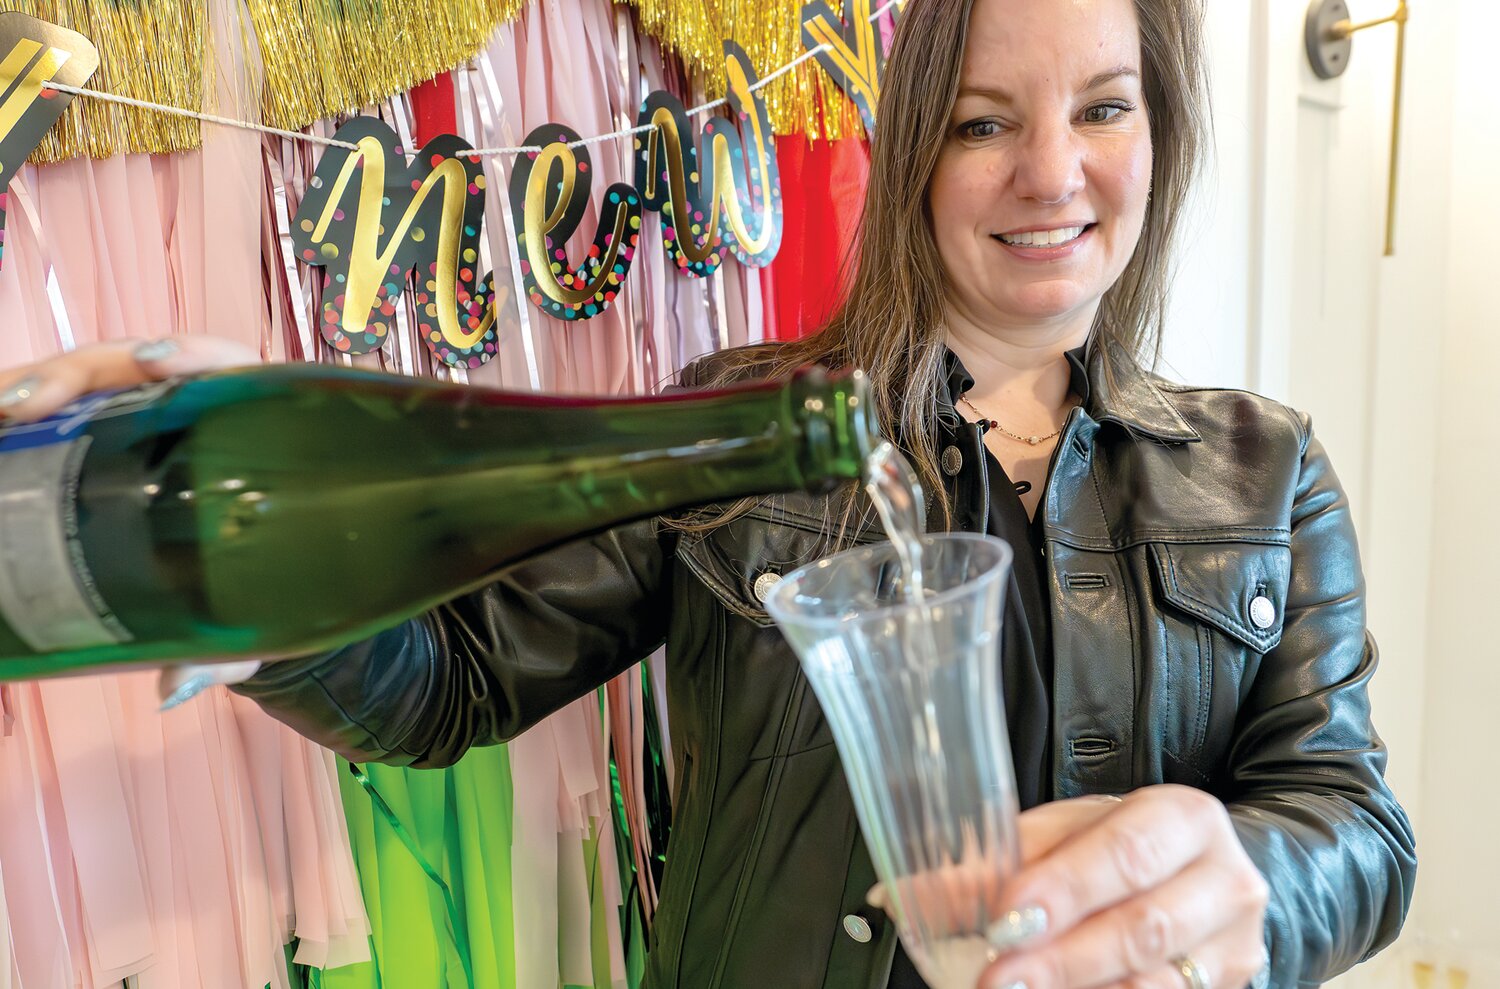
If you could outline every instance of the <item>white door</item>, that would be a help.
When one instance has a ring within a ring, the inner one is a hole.
[[[1184,380],[1249,387],[1309,413],[1348,493],[1359,533],[1369,592],[1370,624],[1382,648],[1383,664],[1373,688],[1376,722],[1391,751],[1389,779],[1415,818],[1420,810],[1427,610],[1431,571],[1433,491],[1450,209],[1447,149],[1452,141],[1453,60],[1460,25],[1451,0],[1411,0],[1395,258],[1382,258],[1396,31],[1391,24],[1356,35],[1349,70],[1338,80],[1318,80],[1302,47],[1306,0],[1207,0],[1218,156],[1193,215],[1165,348],[1165,374]],[[1360,986],[1407,984],[1399,957],[1391,952],[1348,978]],[[1397,0],[1347,0],[1355,21],[1392,14]]]

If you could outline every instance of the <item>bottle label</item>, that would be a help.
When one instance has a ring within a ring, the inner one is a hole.
[[[132,636],[99,595],[78,540],[77,497],[80,469],[92,438],[82,431],[91,421],[140,409],[174,386],[176,382],[159,382],[136,389],[89,395],[47,419],[0,429],[0,615],[17,635],[38,653],[130,642]]]

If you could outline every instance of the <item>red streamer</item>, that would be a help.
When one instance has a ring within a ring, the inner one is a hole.
[[[869,159],[867,143],[861,138],[810,141],[799,134],[776,138],[784,212],[783,240],[778,255],[762,273],[762,292],[767,339],[792,340],[819,330],[834,311],[846,289],[846,262],[854,243],[868,179]]]
[[[413,88],[409,92],[415,126],[414,136],[419,146],[425,146],[429,141],[442,134],[456,134],[458,127],[454,84],[451,72],[442,72],[432,79]]]

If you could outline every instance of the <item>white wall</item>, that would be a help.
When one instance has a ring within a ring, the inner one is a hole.
[[[1432,434],[1436,471],[1427,661],[1426,720],[1420,840],[1422,867],[1417,909],[1411,921],[1412,952],[1468,967],[1472,989],[1500,986],[1500,840],[1500,792],[1486,747],[1500,700],[1500,650],[1488,625],[1495,609],[1493,568],[1500,552],[1495,513],[1500,491],[1500,448],[1492,421],[1500,354],[1500,328],[1495,298],[1500,282],[1500,208],[1500,130],[1488,120],[1497,77],[1496,43],[1500,36],[1500,8],[1491,0],[1447,0],[1445,14],[1454,36],[1451,154],[1435,148],[1434,159],[1445,159],[1450,187],[1446,278],[1436,278],[1425,288],[1446,303],[1446,328],[1440,366],[1439,428]],[[1424,320],[1411,328],[1420,334],[1432,325]],[[1448,977],[1439,971],[1438,987],[1449,989]]]
[[[1242,387],[1250,382],[1247,360],[1252,314],[1251,300],[1252,202],[1248,194],[1255,137],[1253,115],[1251,53],[1244,42],[1251,25],[1251,5],[1236,1],[1210,9],[1207,40],[1215,125],[1215,146],[1184,223],[1179,262],[1163,345],[1161,373],[1180,381]]]
[[[1424,666],[1433,503],[1434,433],[1438,424],[1438,357],[1446,298],[1433,287],[1445,281],[1449,210],[1446,148],[1451,138],[1452,49],[1458,32],[1451,6],[1414,13],[1409,42],[1397,257],[1382,258],[1395,29],[1378,28],[1357,39],[1349,73],[1334,82],[1315,79],[1302,52],[1304,0],[1210,1],[1208,11],[1217,154],[1191,219],[1165,347],[1165,372],[1182,380],[1253,388],[1308,412],[1351,498],[1369,586],[1371,621],[1384,655],[1373,691],[1377,722],[1391,749],[1390,779],[1404,802],[1421,813]],[[1349,0],[1354,17],[1365,20],[1389,13],[1391,0]]]
[[[1415,908],[1399,945],[1340,981],[1352,989],[1454,989],[1500,987],[1500,854],[1500,787],[1487,779],[1483,742],[1500,696],[1500,650],[1483,623],[1491,609],[1489,562],[1500,559],[1500,532],[1487,509],[1500,499],[1500,446],[1488,421],[1486,401],[1499,387],[1500,329],[1490,297],[1500,285],[1500,127],[1489,107],[1500,64],[1500,5],[1493,0],[1411,0],[1396,257],[1381,258],[1395,30],[1386,26],[1357,37],[1350,72],[1334,83],[1313,78],[1300,45],[1306,0],[1208,0],[1219,151],[1211,185],[1200,199],[1166,345],[1167,372],[1182,379],[1251,387],[1309,411],[1350,495],[1359,528],[1373,630],[1382,648],[1382,667],[1371,689],[1376,721],[1391,750],[1389,778],[1416,822],[1422,864]],[[1395,0],[1348,0],[1356,20],[1385,16]]]

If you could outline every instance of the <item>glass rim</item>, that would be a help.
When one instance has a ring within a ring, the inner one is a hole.
[[[852,623],[850,618],[839,616],[824,616],[792,611],[777,604],[779,599],[790,594],[794,582],[817,570],[827,568],[857,555],[883,551],[896,560],[893,541],[888,540],[852,547],[800,567],[785,576],[771,589],[764,602],[767,612],[780,624],[783,618],[802,626],[842,626]],[[970,584],[991,579],[1013,563],[1014,551],[1009,542],[999,537],[985,533],[960,532],[924,533],[920,540],[925,544],[936,542],[968,542],[990,544],[1000,552],[995,564],[970,580],[932,595],[923,602],[929,607],[940,606],[968,591]],[[861,622],[886,617],[891,613],[910,606],[902,601],[872,609],[861,611],[855,621]]]

